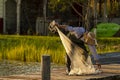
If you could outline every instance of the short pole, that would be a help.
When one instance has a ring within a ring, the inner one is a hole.
[[[50,80],[50,56],[48,55],[43,55],[42,58],[41,62],[42,60],[42,80]]]

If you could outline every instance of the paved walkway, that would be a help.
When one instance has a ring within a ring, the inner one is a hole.
[[[111,80],[113,79],[108,79],[111,78],[115,78],[113,80],[119,80],[120,80],[120,64],[108,64],[106,65],[102,65],[102,67],[103,73],[95,75],[91,75],[77,76],[70,76],[66,75],[65,71],[65,67],[58,67],[60,68],[57,67],[52,69],[51,72],[51,80],[95,80],[93,79],[98,80],[96,79],[100,80],[104,79],[105,80]],[[42,80],[41,77],[41,72],[36,72],[38,73],[24,74],[18,75],[14,75],[1,77],[0,76],[0,80]],[[118,76],[119,74],[119,78]]]

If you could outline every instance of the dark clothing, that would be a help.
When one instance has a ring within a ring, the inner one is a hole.
[[[71,67],[70,69],[71,61],[68,55],[66,53],[66,63],[67,71],[70,72],[70,71]]]
[[[83,41],[79,39],[78,39],[73,35],[69,32],[67,36],[68,36],[71,41],[83,49],[87,52],[87,50],[85,46]]]

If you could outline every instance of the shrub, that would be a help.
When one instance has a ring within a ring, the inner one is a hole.
[[[111,37],[120,29],[120,25],[113,23],[100,23],[102,24],[98,24],[97,27],[97,36],[100,37]]]

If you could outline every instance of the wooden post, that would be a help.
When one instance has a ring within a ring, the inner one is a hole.
[[[42,58],[42,80],[50,80],[50,56],[48,55],[43,55]]]

